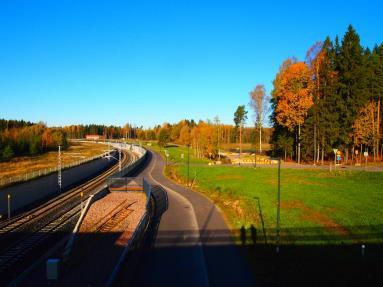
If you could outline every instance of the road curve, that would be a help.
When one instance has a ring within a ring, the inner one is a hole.
[[[136,286],[255,286],[250,270],[239,253],[238,249],[232,240],[229,229],[217,207],[210,200],[198,193],[194,192],[167,179],[163,174],[164,162],[158,153],[149,151],[150,162],[138,176],[145,176],[154,185],[158,185],[165,189],[168,197],[168,209],[161,217],[158,228],[155,232],[154,241],[150,243],[151,247],[142,254],[132,272],[132,266],[128,264],[123,269],[120,283],[127,282]]]

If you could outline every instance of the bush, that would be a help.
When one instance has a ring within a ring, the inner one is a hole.
[[[1,157],[0,159],[6,161],[10,160],[13,157],[14,153],[12,147],[9,145],[7,145],[1,153]]]

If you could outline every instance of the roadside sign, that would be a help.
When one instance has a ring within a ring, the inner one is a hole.
[[[337,153],[338,149],[334,149],[336,148],[333,149],[335,155]]]
[[[358,155],[359,151],[357,150],[355,150],[355,154]]]
[[[368,152],[366,150],[363,155],[365,156],[363,157],[368,157]]]

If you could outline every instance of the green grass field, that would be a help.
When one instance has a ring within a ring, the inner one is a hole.
[[[326,170],[292,169],[281,169],[281,244],[337,244],[342,242],[351,244],[360,243],[383,243],[383,173],[377,172],[351,171],[339,171],[330,173]],[[258,238],[264,242],[271,243],[275,241],[275,236],[277,204],[277,168],[259,168],[228,166],[207,166],[207,160],[194,159],[191,155],[190,175],[196,178],[193,188],[205,194],[217,203],[224,212],[233,229],[237,230],[243,226],[248,229],[252,224],[257,230]],[[187,168],[185,164],[187,148],[183,147],[169,147],[169,162],[176,161],[177,165],[169,164],[166,174],[176,181],[186,183]],[[185,153],[185,159],[181,159],[180,153]]]

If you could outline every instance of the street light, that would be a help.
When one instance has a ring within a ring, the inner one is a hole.
[[[187,174],[187,187],[189,187],[189,179],[190,163],[190,144],[188,144],[188,159]]]
[[[118,151],[119,157],[119,171],[120,173],[122,168],[121,165],[121,153],[122,145],[121,147],[122,143],[120,143]]]

